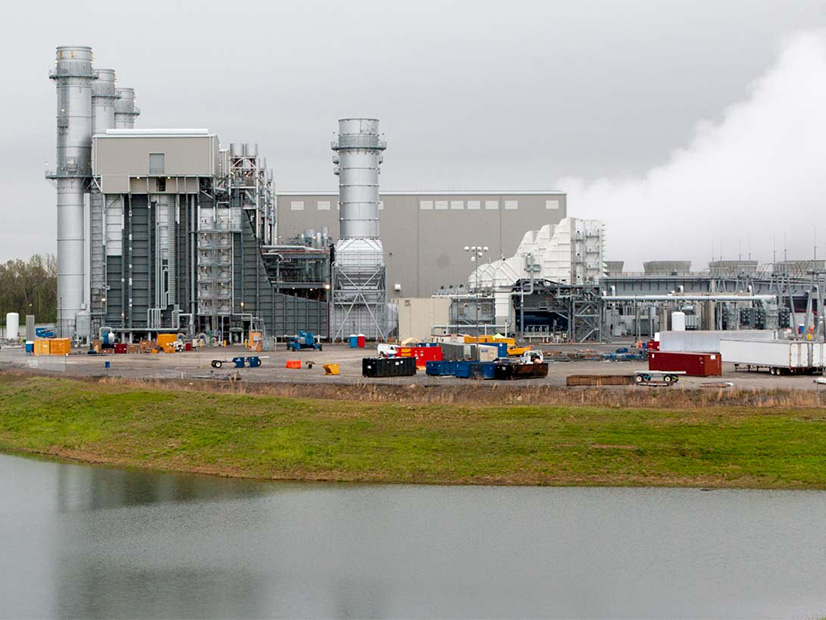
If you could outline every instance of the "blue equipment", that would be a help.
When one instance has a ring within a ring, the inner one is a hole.
[[[232,360],[222,359],[215,359],[211,361],[211,367],[218,369],[222,368],[225,363],[232,363],[235,368],[244,368],[246,364],[251,368],[256,368],[262,366],[262,358],[258,356],[238,356],[231,359]]]
[[[287,348],[291,351],[298,351],[305,349],[322,350],[322,345],[312,332],[300,330],[298,336],[290,337],[287,342]]]

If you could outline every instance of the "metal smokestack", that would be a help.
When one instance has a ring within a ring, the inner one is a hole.
[[[104,245],[105,224],[104,219],[104,198],[94,183],[90,192],[90,215],[89,219],[90,233],[90,308],[95,327],[100,327],[104,310],[105,286],[105,268]],[[95,71],[97,77],[92,87],[92,98],[93,120],[92,127],[93,135],[103,134],[108,129],[115,128],[115,105],[118,98],[116,90],[116,75],[113,69],[99,69]]]
[[[93,125],[93,135],[104,134],[106,129],[111,129],[115,127],[115,103],[118,98],[116,90],[116,72],[111,69],[95,69],[96,79],[92,87]]]
[[[136,117],[140,114],[140,110],[136,105],[135,92],[133,88],[117,88],[116,91],[118,97],[115,103],[115,128],[120,129],[129,129],[134,128]]]
[[[87,190],[91,174],[92,122],[92,83],[95,78],[92,66],[92,49],[86,46],[62,46],[57,48],[55,68],[49,78],[55,81],[57,93],[57,166],[52,176],[57,184],[58,240],[57,252],[58,266],[58,328],[62,336],[73,336],[75,331],[75,318],[83,308],[85,294],[84,277],[84,194]]]
[[[379,133],[379,121],[375,119],[340,119],[339,124],[339,137],[332,147],[337,154],[333,161],[338,164],[337,173],[339,177],[340,201],[340,238],[379,238],[379,169],[386,146]]]
[[[363,334],[370,339],[383,340],[387,330],[386,307],[386,274],[382,244],[379,235],[379,170],[386,144],[379,134],[379,122],[375,119],[340,119],[338,139],[333,142],[335,173],[339,176],[340,234],[334,249],[335,260],[332,271],[332,292],[331,331],[333,340],[345,339],[352,334]]]

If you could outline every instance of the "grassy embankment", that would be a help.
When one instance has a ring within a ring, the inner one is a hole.
[[[183,386],[170,389],[122,384],[0,374],[0,450],[97,463],[270,479],[469,484],[652,485],[776,488],[826,488],[826,410],[820,408],[717,406],[695,408],[556,405],[437,404],[410,400],[395,402],[360,402],[212,392]]]

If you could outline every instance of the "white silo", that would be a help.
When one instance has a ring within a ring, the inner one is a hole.
[[[15,341],[19,339],[19,314],[15,312],[11,312],[6,314],[6,339]]]

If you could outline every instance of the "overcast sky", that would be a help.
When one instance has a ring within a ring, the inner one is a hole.
[[[555,2],[347,1],[82,1],[6,3],[2,7],[4,76],[1,94],[0,260],[56,251],[55,192],[43,178],[44,162],[54,163],[55,93],[48,76],[57,44],[92,45],[97,68],[116,68],[119,85],[135,87],[141,108],[140,127],[209,127],[224,142],[256,142],[275,170],[279,190],[336,190],[328,144],[340,116],[379,117],[388,143],[381,181],[384,190],[560,189],[569,193],[569,216],[605,218],[608,229],[608,257],[638,268],[643,259],[690,259],[700,268],[714,253],[737,259],[738,246],[764,263],[772,259],[772,240],[781,253],[785,232],[791,257],[811,257],[815,227],[826,199],[826,3],[785,1],[577,1]],[[820,255],[826,258],[826,225],[822,226]]]

